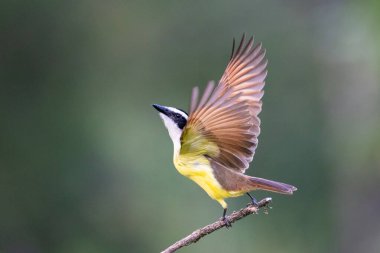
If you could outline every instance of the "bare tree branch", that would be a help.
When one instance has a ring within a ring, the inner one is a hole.
[[[195,243],[203,237],[225,226],[224,221],[220,220],[201,228],[196,230],[189,235],[178,241],[173,244],[166,249],[160,253],[170,253],[174,252],[183,247]],[[246,207],[239,210],[240,211],[235,211],[230,215],[226,217],[230,222],[231,224],[238,220],[239,220],[253,213],[257,213],[259,209],[263,207],[267,207],[269,203],[273,200],[270,198],[265,198],[258,202],[258,206],[256,207],[250,204]]]

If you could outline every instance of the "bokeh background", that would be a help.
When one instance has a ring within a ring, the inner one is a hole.
[[[273,0],[249,1],[21,1],[2,0],[0,4],[0,253],[43,253],[158,252],[190,232],[219,218],[222,212],[221,207],[192,182],[178,174],[172,165],[172,144],[165,128],[151,104],[156,103],[187,109],[191,90],[194,85],[204,86],[208,80],[220,78],[229,57],[233,37],[240,38],[244,31],[264,43],[269,61],[269,70],[262,114],[262,132],[256,156],[247,174],[283,181],[296,185],[299,190],[291,197],[262,192],[256,194],[257,198],[271,196],[274,200],[270,213],[251,216],[237,223],[229,230],[223,229],[182,250],[188,252],[380,252],[380,31],[380,1],[277,1]],[[230,211],[247,205],[248,197],[228,200]]]

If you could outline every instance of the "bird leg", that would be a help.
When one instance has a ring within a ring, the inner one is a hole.
[[[258,203],[256,199],[248,193],[247,194],[250,198],[253,206],[258,207]]]
[[[232,227],[232,225],[229,219],[227,218],[229,217],[226,217],[227,208],[224,208],[223,213],[223,215],[221,220],[224,222],[227,229],[230,227]]]

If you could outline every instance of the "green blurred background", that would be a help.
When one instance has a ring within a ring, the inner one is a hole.
[[[222,210],[218,203],[212,200],[194,183],[178,174],[172,163],[172,144],[165,128],[151,104],[156,103],[187,109],[191,90],[194,85],[204,86],[208,80],[220,78],[229,57],[233,37],[239,38],[245,32],[263,43],[269,60],[269,70],[262,114],[262,132],[256,156],[248,174],[283,181],[296,185],[299,190],[291,197],[262,192],[255,193],[256,198],[271,196],[274,200],[270,214],[251,216],[237,223],[230,230],[222,229],[180,252],[380,252],[380,32],[380,1],[367,1],[137,1],[3,1],[0,7],[0,253],[158,252],[190,232],[219,218]],[[248,197],[228,200],[230,211],[246,205]]]

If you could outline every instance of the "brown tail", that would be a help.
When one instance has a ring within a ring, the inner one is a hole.
[[[258,190],[263,190],[275,192],[285,194],[293,194],[293,191],[296,191],[297,189],[296,187],[283,183],[255,177],[250,177],[250,181],[253,187]]]

